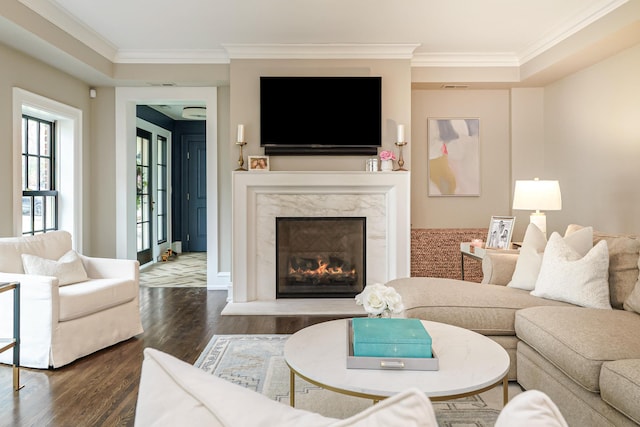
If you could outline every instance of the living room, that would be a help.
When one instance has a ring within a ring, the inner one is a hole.
[[[395,151],[396,125],[405,124],[408,144],[402,153],[411,179],[410,215],[411,230],[485,229],[492,215],[517,215],[513,241],[523,239],[529,213],[511,210],[514,180],[538,178],[560,181],[563,199],[562,210],[548,213],[547,230],[562,232],[571,224],[589,225],[602,232],[636,234],[640,226],[640,202],[635,185],[640,179],[637,118],[639,90],[637,69],[640,62],[639,6],[637,2],[593,2],[589,5],[601,11],[590,21],[583,13],[580,29],[553,40],[555,44],[529,57],[503,63],[496,57],[461,63],[432,61],[415,46],[393,40],[392,52],[378,52],[373,39],[369,52],[344,53],[349,46],[329,46],[309,41],[301,53],[294,49],[275,55],[256,45],[250,53],[226,40],[223,61],[203,60],[193,63],[112,60],[83,42],[42,15],[36,2],[9,0],[0,6],[3,21],[0,57],[5,65],[0,72],[0,117],[3,153],[13,153],[15,126],[13,88],[18,88],[79,109],[82,141],[79,220],[74,238],[84,254],[97,257],[128,258],[135,256],[133,232],[126,231],[132,213],[122,206],[126,183],[122,173],[122,118],[130,103],[176,99],[183,101],[193,99],[194,94],[216,113],[207,124],[211,145],[207,169],[209,204],[208,279],[210,292],[224,293],[232,281],[232,172],[237,166],[236,125],[246,125],[245,155],[263,155],[259,139],[259,77],[265,75],[323,75],[382,76],[383,85],[382,149]],[[480,163],[481,194],[471,197],[436,197],[428,194],[428,117],[478,117],[481,126]],[[271,171],[364,171],[366,156],[271,156]],[[19,215],[14,202],[17,182],[13,158],[9,154],[2,158],[0,189],[6,202],[1,207],[0,236],[14,236]],[[235,332],[228,329],[232,320],[222,317],[215,321],[226,325],[215,333],[292,333],[309,319],[249,318]],[[188,355],[175,347],[173,355],[196,358],[209,338],[193,337],[194,341],[183,340],[181,346],[193,346]],[[47,376],[53,385],[59,372],[54,370]],[[129,363],[141,363],[131,352]],[[223,301],[209,302],[222,310]],[[105,352],[117,355],[117,346]],[[534,41],[541,42],[547,34],[542,34]],[[142,335],[146,343],[155,339]],[[108,363],[118,364],[116,355]],[[89,97],[92,87],[97,97]]]

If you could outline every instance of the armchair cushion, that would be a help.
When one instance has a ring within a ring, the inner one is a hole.
[[[57,260],[46,259],[35,255],[26,254],[22,254],[23,267],[26,274],[33,275],[52,276],[58,278],[58,282],[60,286],[86,281],[88,277],[81,260],[75,251],[71,250]]]
[[[58,259],[72,249],[72,243],[71,234],[65,231],[53,231],[44,234],[11,238],[4,238],[0,239],[0,272],[24,274],[24,272],[21,254],[29,254],[51,259]]]
[[[88,281],[76,284],[72,286],[67,286],[59,288],[59,321],[63,322],[86,316],[94,313],[132,301],[135,298],[138,291],[138,287],[135,281],[123,279],[93,279]]]

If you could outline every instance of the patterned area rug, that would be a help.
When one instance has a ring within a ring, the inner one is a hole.
[[[284,344],[290,335],[215,335],[196,362],[195,366],[221,378],[263,394],[274,400],[289,405],[289,370],[284,360],[283,354]],[[433,403],[439,425],[446,427],[466,427],[470,426],[483,427],[493,426],[502,407],[502,389],[499,387],[476,396],[447,401]],[[345,395],[322,389],[296,377],[296,407],[312,411],[329,417],[346,418],[363,410],[373,403],[369,400]],[[519,386],[510,384],[509,394],[511,398],[520,391]]]
[[[206,287],[206,268],[207,252],[190,252],[172,256],[168,261],[156,263],[140,271],[140,286],[153,287]]]

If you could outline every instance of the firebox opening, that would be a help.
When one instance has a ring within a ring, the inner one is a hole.
[[[366,217],[277,217],[276,222],[276,298],[352,297],[361,292],[366,282],[365,274],[366,244]]]

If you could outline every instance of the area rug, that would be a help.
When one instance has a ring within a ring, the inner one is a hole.
[[[289,370],[284,360],[283,353],[285,343],[290,335],[216,335],[211,340],[194,365],[205,371],[246,388],[256,391],[284,404],[289,404]],[[493,426],[502,407],[502,389],[498,387],[479,395],[447,401],[433,403],[439,425],[445,427],[486,427]],[[296,377],[296,407],[336,418],[346,418],[359,412],[372,405],[372,401],[325,390]],[[509,393],[511,398],[520,391],[518,385],[510,385]]]
[[[140,286],[149,287],[207,287],[206,266],[207,252],[189,252],[171,256],[168,261],[162,262],[158,262],[149,267],[142,269],[140,273]]]

